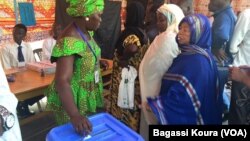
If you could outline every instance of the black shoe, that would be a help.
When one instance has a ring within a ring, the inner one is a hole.
[[[28,105],[25,101],[21,101],[23,102],[18,102],[17,109],[17,114],[19,119],[21,119],[31,116],[35,114],[34,112],[29,110]]]

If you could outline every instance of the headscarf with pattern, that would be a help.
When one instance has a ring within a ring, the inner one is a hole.
[[[199,14],[192,14],[194,15],[185,16],[187,17],[183,18],[179,25],[179,28],[181,24],[185,22],[186,23],[189,25],[190,31],[191,32],[190,45],[195,45],[201,48],[206,49],[210,49],[211,47],[211,25],[208,19],[205,15]],[[178,43],[180,47],[181,46],[183,45],[181,45]],[[178,40],[176,41],[178,42]]]
[[[181,45],[178,40],[178,39],[176,40],[182,52],[182,54],[193,54],[198,53],[203,55],[207,57],[210,61],[210,62],[212,66],[212,60],[210,56],[207,52],[207,51],[211,49],[211,42],[212,44],[211,37],[211,27],[210,23],[208,19],[205,15],[199,14],[195,14],[187,16],[180,22],[179,26],[184,23],[187,23],[189,26],[191,34],[190,37],[190,45]],[[178,38],[177,36],[176,38]]]
[[[69,15],[73,17],[80,17],[84,16],[84,17],[92,15],[93,13],[102,11],[104,8],[104,0],[67,0],[68,4],[69,2],[69,6],[66,10]]]

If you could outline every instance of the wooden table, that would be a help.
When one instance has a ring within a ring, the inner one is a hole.
[[[44,91],[52,81],[54,78],[54,74],[47,74],[43,77],[41,77],[39,72],[34,71],[30,70],[26,70],[24,71],[18,72],[14,74],[15,80],[15,82],[10,82],[9,85],[11,90],[15,95],[18,99],[20,101],[21,101],[35,97],[44,94]]]
[[[9,85],[11,90],[15,95],[18,99],[20,101],[21,101],[35,97],[44,94],[44,92],[48,86],[52,82],[54,78],[54,74],[47,74],[43,77],[41,77],[40,73],[35,71],[30,70],[26,69],[28,70],[15,71],[17,70],[9,70],[5,71],[6,74],[10,74],[14,72],[15,82],[10,82]],[[106,70],[102,70],[102,76],[104,76],[112,73],[113,64],[112,60],[107,60],[109,64],[109,68]]]

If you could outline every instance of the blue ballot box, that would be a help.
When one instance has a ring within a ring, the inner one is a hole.
[[[76,133],[71,123],[68,123],[54,128],[47,134],[46,141],[143,141],[143,138],[137,133],[136,132],[125,125],[109,114],[105,113],[101,113],[89,117],[90,122],[91,121],[93,128],[91,135],[84,138],[84,137]]]

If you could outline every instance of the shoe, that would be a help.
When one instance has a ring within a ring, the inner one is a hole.
[[[25,101],[21,101],[23,102],[18,102],[17,109],[17,115],[19,119],[21,119],[26,118],[35,114],[34,112],[29,110],[28,105]]]

